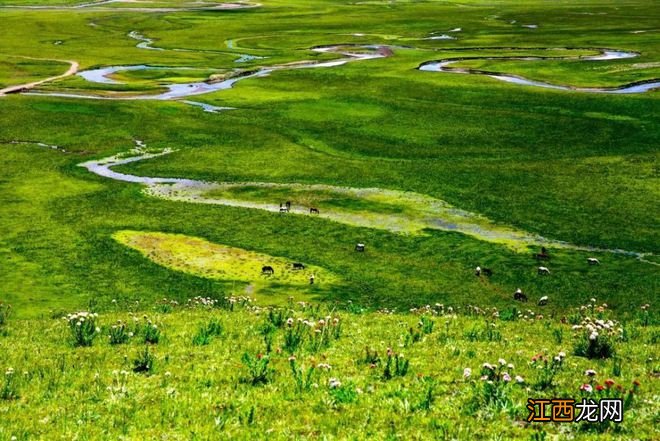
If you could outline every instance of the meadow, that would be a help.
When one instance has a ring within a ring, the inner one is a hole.
[[[0,0],[0,90],[63,74],[75,60],[79,72],[111,66],[150,66],[143,70],[118,70],[99,83],[73,75],[0,97],[0,299],[12,312],[0,330],[0,370],[13,368],[17,395],[0,400],[0,439],[152,439],[169,432],[173,439],[264,438],[445,439],[658,438],[658,329],[660,181],[658,174],[659,117],[658,90],[632,94],[584,93],[507,83],[487,76],[419,70],[430,61],[464,58],[453,66],[507,74],[565,86],[611,88],[660,78],[659,10],[652,0],[510,1],[417,1],[263,0],[234,9],[200,10],[217,4],[170,0],[149,3],[115,2],[75,8],[75,0]],[[534,394],[578,396],[581,384],[609,379],[628,388],[638,379],[640,397],[620,427],[523,424],[526,398]],[[316,206],[335,218],[157,197],[143,185],[95,175],[79,164],[131,151],[137,143],[154,152],[171,149],[169,154],[112,168],[132,176],[190,179],[211,184],[204,197],[277,205],[289,200],[298,208]],[[575,354],[576,311],[593,299],[607,306],[601,317],[620,322],[627,335],[616,337],[617,356],[591,360]],[[321,347],[285,350],[286,323],[266,333],[271,314],[318,320],[339,315],[342,335]],[[113,323],[121,319],[138,337],[144,313],[163,330],[163,340],[147,346],[154,355],[154,372],[132,372],[133,361],[146,347],[136,336],[115,347],[108,342]],[[505,400],[472,406],[483,387],[479,371],[500,357],[513,364],[525,383],[506,385]],[[99,334],[91,347],[74,347],[64,317],[78,311],[98,312]],[[435,210],[429,215],[419,196],[480,217],[480,234],[465,234]],[[240,77],[230,88],[173,100],[142,99],[188,83],[214,83]],[[561,350],[568,355],[551,386],[541,388],[531,358],[541,352],[551,361]],[[271,355],[272,378],[254,385],[242,381],[258,353]],[[410,372],[399,378],[382,380],[388,347],[410,360]],[[315,370],[309,389],[301,392],[289,358],[293,353],[298,367],[330,363],[332,371]],[[519,246],[482,238],[494,231],[514,231],[545,239]],[[293,68],[301,64],[344,59],[342,52],[317,49],[335,45],[352,54],[380,54],[326,68]],[[221,322],[223,331],[202,346],[191,342],[203,323]],[[627,52],[630,58],[589,61],[604,50]],[[376,369],[363,362],[367,346],[380,354]],[[267,279],[259,270],[270,261],[282,278]],[[384,195],[416,195],[395,201],[362,190],[381,189]],[[233,310],[226,297],[254,300]],[[530,302],[515,303],[512,293],[520,287]],[[409,228],[384,228],[388,215]],[[193,298],[211,299],[212,307],[187,304]],[[291,272],[292,262],[304,262],[309,272]],[[492,276],[475,277],[476,266],[492,269]],[[536,261],[542,245],[547,247],[551,260]],[[581,378],[588,368],[599,372],[595,380]],[[248,76],[264,68],[275,68],[269,75]],[[436,324],[427,335],[423,328],[427,318]],[[364,253],[355,252],[357,242],[367,245]],[[528,308],[545,318],[532,320]],[[487,331],[493,321],[499,337]],[[319,283],[307,283],[312,272]]]

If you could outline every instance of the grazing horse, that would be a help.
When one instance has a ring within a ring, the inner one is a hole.
[[[262,275],[272,275],[274,274],[274,270],[272,266],[263,266],[262,269]]]
[[[547,305],[548,301],[548,296],[544,296],[540,298],[538,302],[538,306],[543,306]]]
[[[297,262],[292,264],[292,269],[295,270],[301,270],[305,269],[305,265],[302,263],[297,263]]]
[[[319,209],[317,208],[312,207],[311,209],[310,207],[310,214],[320,214]]]
[[[599,265],[600,263],[598,259],[596,258],[591,257],[586,259],[589,265]]]
[[[493,273],[491,269],[487,268],[483,268],[483,270],[481,267],[477,266],[475,270],[475,275],[478,277],[482,275],[482,274],[489,277],[492,276]]]
[[[523,302],[527,302],[528,299],[526,295],[522,292],[520,288],[518,288],[514,293],[514,300]]]
[[[356,244],[355,251],[362,252],[366,251],[365,250],[365,244],[361,243],[357,243],[359,244]]]
[[[538,269],[538,274],[541,275],[548,275],[550,274],[550,270],[547,267],[543,266],[539,266]]]
[[[535,258],[538,260],[549,260],[550,258],[550,256],[545,247],[541,247],[541,252],[537,254],[535,254]]]

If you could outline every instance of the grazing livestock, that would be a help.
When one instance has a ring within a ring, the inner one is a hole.
[[[305,269],[305,265],[302,263],[293,263],[292,265],[292,269],[295,270],[301,270]]]
[[[538,306],[543,306],[547,305],[548,301],[548,296],[544,296],[540,298],[538,302]]]
[[[309,281],[310,285],[313,285],[315,282],[315,277],[313,273],[312,275],[310,275]]]
[[[262,274],[265,275],[272,275],[274,274],[274,270],[272,266],[263,266],[262,269]]]
[[[289,207],[285,206],[281,203],[280,202],[279,212],[282,213],[288,213],[289,211]]]
[[[548,275],[550,274],[550,270],[547,267],[543,266],[539,266],[538,269],[538,274],[541,275]]]
[[[550,258],[550,256],[546,248],[545,247],[541,247],[541,252],[537,254],[534,255],[534,257],[538,260],[549,260]]]
[[[366,251],[365,250],[365,244],[361,243],[357,243],[355,247],[355,251],[362,252]]]
[[[599,265],[600,263],[598,259],[596,258],[591,257],[586,259],[589,265]]]
[[[288,212],[289,209],[290,211],[291,205],[291,201],[287,201],[285,204]]]
[[[320,214],[319,209],[317,208],[312,207],[311,209],[310,207],[310,214]]]
[[[524,294],[520,288],[518,288],[514,293],[514,300],[523,302],[527,302],[528,299],[526,295]]]
[[[477,266],[475,270],[475,275],[477,276],[481,276],[482,274],[489,277],[492,276],[493,273],[491,269],[487,268],[483,268],[483,270],[481,267]]]

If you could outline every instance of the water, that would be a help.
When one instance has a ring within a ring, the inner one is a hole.
[[[556,57],[551,58],[537,57],[472,57],[464,59],[455,58],[425,63],[419,66],[420,71],[484,75],[505,82],[525,86],[530,86],[567,91],[591,93],[624,94],[643,93],[660,88],[660,80],[633,83],[619,87],[611,88],[589,88],[558,85],[540,81],[530,80],[519,76],[496,73],[488,73],[467,68],[455,68],[450,66],[455,63],[468,60],[515,60],[519,61],[562,60],[605,61],[627,59],[638,57],[639,53],[604,49],[599,55],[582,57]]]
[[[84,93],[62,93],[58,92],[40,93],[31,93],[35,95],[44,95],[69,98],[103,99],[114,100],[174,100],[229,89],[237,82],[247,79],[267,76],[273,72],[278,71],[313,68],[326,68],[340,66],[350,62],[381,58],[386,56],[378,52],[370,53],[353,53],[349,51],[344,51],[334,45],[312,49],[321,53],[336,53],[346,56],[341,59],[322,62],[313,62],[263,68],[248,74],[238,75],[222,81],[214,82],[196,82],[164,85],[167,91],[155,94],[133,95],[124,97],[114,96],[102,96]],[[154,69],[194,69],[186,67],[164,67],[144,65],[133,65],[129,66],[110,66],[78,72],[79,76],[90,82],[102,84],[122,84],[108,77],[118,72]],[[378,50],[381,46],[360,46],[365,49]]]
[[[113,171],[113,167],[155,158],[172,153],[170,149],[157,153],[145,153],[145,144],[136,140],[137,147],[129,157],[117,156],[83,163],[79,165],[98,175],[115,180],[146,185],[146,193],[151,196],[179,202],[209,204],[261,210],[279,213],[278,203],[243,200],[237,195],[233,198],[210,197],[209,192],[253,187],[280,189],[289,189],[293,191],[328,192],[347,197],[388,204],[406,209],[401,213],[391,214],[366,211],[361,212],[326,208],[314,216],[349,225],[386,230],[397,233],[421,233],[425,228],[460,233],[485,241],[504,245],[517,252],[526,252],[529,246],[545,246],[582,251],[615,253],[633,256],[646,263],[657,265],[657,263],[645,259],[650,253],[640,253],[617,249],[605,249],[571,244],[563,241],[553,240],[493,222],[482,215],[457,208],[442,200],[418,193],[378,188],[362,188],[344,187],[322,184],[313,184],[250,182],[235,182],[219,183],[180,178],[169,178],[137,176]],[[293,206],[288,214],[309,215],[309,207]]]

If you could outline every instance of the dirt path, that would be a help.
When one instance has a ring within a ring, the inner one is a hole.
[[[0,97],[8,94],[22,92],[33,88],[39,85],[74,75],[79,71],[79,63],[75,61],[67,60],[48,59],[28,57],[22,57],[20,58],[35,60],[52,61],[61,62],[70,64],[69,69],[65,72],[63,74],[32,82],[19,85],[9,86],[0,90]]]

